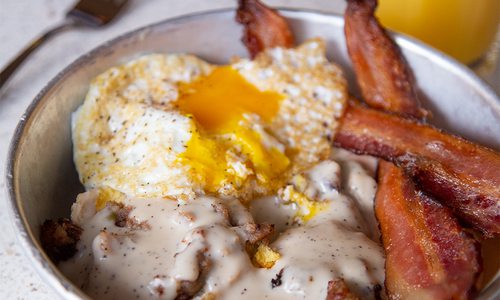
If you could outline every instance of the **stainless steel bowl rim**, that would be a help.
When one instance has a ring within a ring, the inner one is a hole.
[[[45,96],[64,76],[88,62],[88,61],[111,48],[120,41],[147,31],[158,26],[210,15],[227,14],[235,13],[233,8],[226,8],[183,15],[148,25],[123,34],[102,44],[81,56],[60,72],[40,91],[21,117],[13,136],[9,148],[7,160],[6,180],[10,206],[9,212],[14,225],[18,240],[23,250],[33,264],[36,270],[46,283],[54,289],[63,299],[90,299],[83,292],[51,266],[46,257],[33,241],[34,233],[28,228],[22,207],[16,194],[14,179],[14,169],[18,154],[18,147],[22,141],[27,123]],[[425,55],[431,60],[447,66],[450,71],[461,76],[466,81],[484,93],[484,97],[494,109],[500,111],[500,99],[490,86],[483,81],[471,70],[454,59],[439,51],[411,37],[401,34],[393,33],[397,42],[404,47]],[[293,16],[308,20],[323,18],[330,22],[343,24],[343,15],[328,13],[313,10],[281,8],[280,12],[285,16]],[[496,278],[494,282],[482,291],[480,299],[494,299],[500,292],[500,278]]]

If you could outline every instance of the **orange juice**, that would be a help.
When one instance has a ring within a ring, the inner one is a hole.
[[[480,58],[487,50],[489,46],[494,40],[500,21],[500,0],[379,0],[379,7],[376,13],[382,24],[393,30],[409,34],[456,58],[465,63],[470,63]]]

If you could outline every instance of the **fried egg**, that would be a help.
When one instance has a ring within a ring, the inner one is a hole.
[[[295,174],[330,156],[331,140],[337,126],[337,119],[343,112],[347,98],[346,83],[339,68],[326,59],[324,42],[315,38],[294,49],[269,49],[252,60],[240,58],[225,66],[216,66],[192,55],[180,54],[153,54],[143,56],[118,67],[112,68],[97,77],[92,83],[83,105],[72,115],[72,131],[75,164],[82,182],[87,189],[104,189],[138,198],[169,198],[186,201],[198,195],[210,194],[220,197],[233,197],[243,200],[275,193]]]

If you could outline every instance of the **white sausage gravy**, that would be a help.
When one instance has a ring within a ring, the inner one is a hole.
[[[245,205],[234,199],[219,199],[202,195],[193,201],[181,202],[164,199],[124,199],[120,205],[110,204],[96,212],[97,191],[93,190],[80,194],[72,209],[72,221],[84,229],[76,256],[61,264],[62,271],[76,284],[92,297],[99,299],[136,299],[140,298],[169,299],[326,299],[328,282],[341,277],[353,293],[364,299],[383,297],[384,259],[373,211],[373,200],[376,188],[375,181],[366,167],[366,161],[336,149],[332,160],[322,161],[302,175],[305,183],[288,186],[296,189],[302,184],[302,193],[320,203],[322,208],[307,221],[296,216],[304,213],[296,202],[289,201],[286,187],[279,195],[255,199]],[[261,241],[259,235],[266,235],[266,244],[281,256],[270,268],[256,266],[252,261],[252,252],[247,250],[254,239]],[[274,225],[274,233],[267,232],[270,224]]]

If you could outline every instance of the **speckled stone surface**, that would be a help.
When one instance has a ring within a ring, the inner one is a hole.
[[[171,17],[194,12],[233,6],[236,1],[230,0],[131,0],[128,10],[109,26],[101,30],[81,29],[63,32],[34,54],[12,79],[6,88],[0,92],[0,267],[0,299],[57,299],[58,295],[52,290],[34,270],[18,244],[8,212],[9,207],[5,185],[5,162],[11,137],[18,120],[28,105],[45,84],[67,65],[81,55],[107,40],[130,30]],[[11,58],[33,38],[62,20],[65,13],[75,2],[67,0],[0,0],[0,68],[4,67]],[[339,0],[268,0],[264,2],[274,6],[305,8],[334,12],[343,12],[344,2]],[[500,82],[493,80],[496,90],[500,90]],[[500,77],[497,71],[495,78]]]

